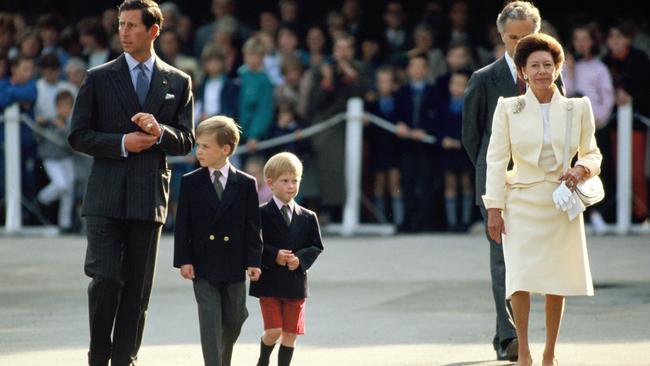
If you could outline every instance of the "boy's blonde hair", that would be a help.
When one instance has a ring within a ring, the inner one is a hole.
[[[244,54],[257,54],[262,56],[266,54],[266,47],[262,41],[259,37],[253,36],[248,39],[243,45],[242,50]]]
[[[229,145],[231,149],[229,156],[235,152],[240,140],[240,128],[234,120],[235,119],[222,115],[218,115],[209,118],[201,122],[196,129],[196,134],[197,138],[203,135],[214,135],[216,141],[219,146]]]
[[[293,174],[299,179],[302,177],[303,165],[297,156],[288,152],[284,152],[273,155],[264,166],[264,178],[274,181],[279,178],[282,174],[289,173]]]

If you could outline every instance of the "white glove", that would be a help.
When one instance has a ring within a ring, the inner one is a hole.
[[[567,213],[570,221],[571,221],[581,213],[585,211],[586,209],[582,201],[578,198],[576,191],[572,192],[572,201],[575,201],[575,204],[568,208]]]
[[[564,180],[553,193],[553,200],[555,204],[556,208],[563,210],[561,211],[566,211],[574,205],[576,200],[573,196],[573,192],[567,187]]]

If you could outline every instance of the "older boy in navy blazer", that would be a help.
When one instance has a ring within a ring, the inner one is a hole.
[[[301,161],[293,154],[284,151],[271,157],[264,168],[264,174],[267,184],[273,192],[273,198],[261,207],[262,232],[264,247],[262,259],[263,273],[258,282],[251,283],[250,294],[260,299],[265,331],[261,341],[258,366],[268,366],[270,355],[278,339],[282,338],[278,359],[278,366],[290,366],[297,335],[304,334],[305,299],[308,295],[307,272],[323,249],[319,226],[316,214],[298,205],[294,199],[298,192],[303,169]]]
[[[248,315],[246,307],[245,271],[253,282],[259,279],[262,249],[260,233],[260,219],[255,179],[231,166],[228,159],[239,143],[239,129],[233,119],[225,116],[216,116],[203,121],[197,128],[197,158],[202,167],[183,176],[182,180],[176,219],[174,266],[180,268],[182,277],[193,281],[195,296],[198,306],[201,342],[205,366],[230,366],[233,346],[239,335],[243,324]]]

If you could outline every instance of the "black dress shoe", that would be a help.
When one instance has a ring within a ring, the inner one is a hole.
[[[518,341],[516,337],[509,342],[505,348],[505,350],[506,356],[508,361],[512,362],[516,362],[518,359]]]
[[[505,346],[501,344],[496,350],[497,360],[507,360],[511,362],[516,362],[518,359],[518,339],[514,338],[506,342],[504,342]]]

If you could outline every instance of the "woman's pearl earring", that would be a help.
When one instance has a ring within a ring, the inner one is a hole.
[[[527,81],[528,80],[528,76],[526,74],[525,76],[524,74],[523,79]]]

